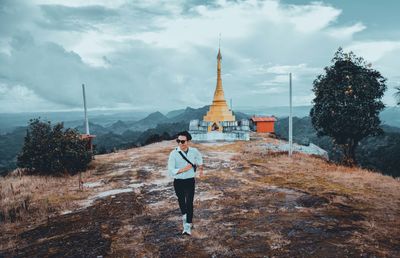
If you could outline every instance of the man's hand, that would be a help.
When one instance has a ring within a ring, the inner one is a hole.
[[[199,178],[202,178],[203,176],[203,165],[199,165],[201,166],[198,166],[199,170]]]
[[[191,166],[193,165],[189,164],[183,168],[181,168],[178,172],[178,174],[183,173],[191,169],[193,167]]]

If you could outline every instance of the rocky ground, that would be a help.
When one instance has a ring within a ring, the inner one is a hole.
[[[3,227],[1,241],[10,241],[0,251],[0,257],[54,257],[58,256],[79,257],[302,257],[400,257],[400,181],[360,169],[352,169],[330,164],[319,158],[296,153],[291,159],[284,153],[267,151],[264,147],[267,138],[248,142],[205,144],[195,144],[204,155],[205,176],[196,179],[194,227],[192,236],[181,236],[181,224],[178,206],[171,179],[167,177],[166,163],[169,152],[176,145],[172,140],[106,155],[96,156],[93,170],[84,176],[86,198],[76,199],[72,210],[58,211],[30,227],[23,223]]]

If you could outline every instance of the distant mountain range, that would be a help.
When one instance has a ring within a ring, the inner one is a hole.
[[[240,107],[239,106],[238,111],[251,115],[261,115],[274,116],[280,118],[289,116],[289,107],[287,106],[282,106],[280,107]],[[308,116],[310,112],[311,106],[295,106],[293,107],[292,108],[292,112],[293,116],[299,117],[303,117]]]
[[[158,111],[141,117],[136,120],[131,120],[135,117],[126,113],[116,114],[100,115],[95,119],[90,119],[90,133],[96,135],[94,143],[97,147],[97,153],[106,153],[115,149],[135,147],[166,139],[172,139],[179,131],[188,129],[189,121],[193,119],[202,119],[208,110],[209,106],[198,108],[190,108],[171,111],[165,115]],[[360,156],[366,166],[383,171],[388,171],[387,174],[396,174],[397,165],[393,165],[389,168],[387,164],[395,164],[392,157],[382,165],[382,153],[385,153],[385,157],[390,157],[397,154],[400,150],[395,146],[398,141],[400,133],[400,107],[390,107],[381,112],[382,126],[386,133],[385,137],[371,137],[362,142],[363,147],[360,147]],[[294,121],[294,140],[301,144],[312,142],[329,151],[331,160],[339,160],[340,154],[334,148],[331,140],[326,137],[318,138],[308,116],[310,106],[293,107],[293,113],[296,117]],[[16,157],[23,144],[23,139],[26,134],[26,126],[15,128],[7,133],[0,134],[0,173],[15,167]],[[288,107],[278,107],[254,110],[244,109],[234,112],[237,120],[246,119],[253,115],[274,115],[281,118],[276,122],[276,133],[283,138],[287,138],[287,121]],[[82,120],[64,121],[64,128],[75,128],[82,133],[86,132]],[[0,114],[1,115],[14,123],[22,121],[9,115]],[[27,120],[38,116],[28,116],[20,114],[20,118]],[[374,164],[368,163],[369,156],[374,159]],[[4,120],[0,120],[0,125],[5,124]],[[60,117],[52,121],[54,125]],[[75,117],[70,114],[70,118]]]
[[[96,124],[104,128],[108,133],[109,131],[120,134],[126,130],[139,131],[143,131],[149,128],[154,128],[158,123],[188,121],[192,119],[200,119],[205,115],[208,110],[209,106],[205,106],[200,108],[194,108],[188,107],[185,109],[172,110],[164,114],[158,111],[153,113],[137,111],[89,111],[89,119],[93,126]],[[77,127],[81,128],[83,124],[83,112],[75,112],[20,113],[0,113],[0,135],[8,132],[12,132],[17,126],[27,126],[29,119],[40,117],[45,120],[49,120],[53,123],[60,122],[64,122],[65,127],[69,127],[73,128]],[[240,107],[233,112],[238,120],[254,115],[273,115],[280,118],[288,117],[289,113],[289,107]],[[380,115],[383,124],[400,127],[400,107],[387,107]],[[311,106],[293,106],[293,116],[300,117],[309,116]],[[98,130],[102,131],[100,127]]]
[[[251,115],[273,115],[280,118],[289,117],[289,107],[265,107],[263,108],[238,108],[242,112]],[[400,127],[400,107],[387,107],[380,113],[380,117],[383,124],[390,126]],[[309,116],[310,111],[313,106],[294,106],[292,109],[293,116],[300,118]]]
[[[142,132],[155,127],[160,124],[177,123],[183,122],[189,124],[189,121],[193,119],[200,119],[204,116],[207,111],[209,106],[207,106],[197,109],[195,109],[188,107],[185,109],[169,112],[167,116],[158,111],[150,114],[143,118],[137,121],[133,121],[127,122],[119,120],[109,126],[102,126],[91,122],[89,126],[91,134],[100,135],[107,133],[122,134],[127,131],[131,131]],[[83,125],[78,126],[74,128],[83,133],[85,129]]]
[[[137,121],[133,121],[127,122],[119,120],[109,126],[102,126],[98,124],[93,123],[89,123],[90,133],[97,135],[102,135],[106,133],[122,134],[127,131],[131,131],[142,132],[155,127],[160,124],[181,123],[185,123],[189,124],[189,120],[197,119],[201,120],[207,112],[209,110],[209,106],[204,106],[204,107],[196,109],[189,107],[185,109],[177,110],[169,112],[165,115],[158,111],[150,114],[144,118]],[[234,112],[237,120],[247,119],[251,116],[241,112]],[[82,125],[75,127],[75,128],[82,133],[84,133],[86,128]]]
[[[70,111],[68,112],[46,112],[24,113],[0,113],[0,134],[2,134],[13,131],[16,127],[21,126],[27,126],[30,119],[36,118],[40,117],[41,119],[51,121],[52,123],[63,122],[66,127],[73,128],[82,124],[83,124],[84,116],[83,111],[79,112],[75,111]],[[144,117],[149,114],[149,112],[135,111],[89,111],[89,118],[90,122],[98,124],[102,126],[108,126],[114,123],[119,120],[127,122],[128,121],[136,121]]]

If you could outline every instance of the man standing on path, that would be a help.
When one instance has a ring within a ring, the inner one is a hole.
[[[191,235],[193,212],[193,205],[195,189],[195,172],[199,172],[200,178],[203,174],[203,162],[201,153],[195,148],[189,146],[190,140],[192,139],[191,134],[184,130],[183,132],[179,133],[177,139],[178,147],[171,151],[168,161],[168,171],[170,176],[174,178],[174,186],[175,192],[178,198],[179,206],[182,214],[183,228],[182,234],[186,234]]]

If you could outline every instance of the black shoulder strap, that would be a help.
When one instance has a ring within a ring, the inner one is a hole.
[[[179,153],[185,161],[186,161],[193,166],[195,165],[191,162],[189,162],[191,161],[187,159],[185,155],[183,155],[183,154],[180,150]]]

